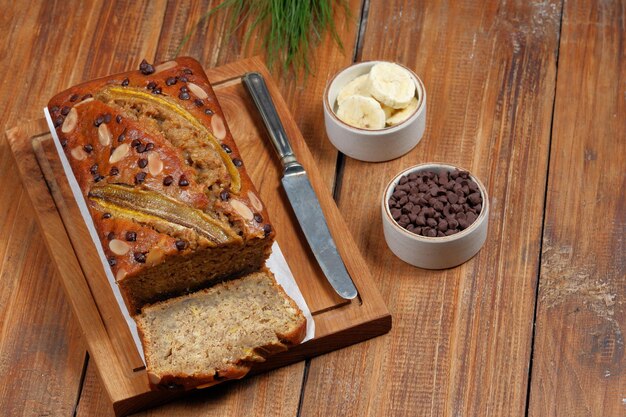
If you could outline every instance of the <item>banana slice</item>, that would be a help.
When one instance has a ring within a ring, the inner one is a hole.
[[[339,107],[337,113],[337,117],[344,122],[352,126],[367,129],[381,129],[385,127],[385,113],[378,102],[374,98],[357,95],[353,95],[345,99]]]
[[[395,109],[402,109],[409,105],[411,99],[415,97],[415,84],[407,70],[396,64],[383,62],[373,66],[369,74],[369,93],[380,102]]]
[[[392,126],[401,123],[406,120],[414,113],[418,106],[418,101],[416,97],[413,97],[408,106],[403,109],[398,110],[389,117],[388,116],[386,122],[388,126]]]
[[[385,114],[386,119],[388,120],[396,111],[397,110],[384,104],[381,104],[381,108],[382,108]]]
[[[341,105],[348,97],[355,95],[359,95],[367,97],[370,97],[369,91],[368,80],[368,74],[364,74],[356,78],[344,86],[338,95],[337,100],[337,105]]]

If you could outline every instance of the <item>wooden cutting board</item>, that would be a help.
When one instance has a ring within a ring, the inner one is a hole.
[[[286,105],[265,66],[260,60],[252,58],[207,71],[248,171],[266,206],[277,233],[277,240],[314,317],[316,328],[314,339],[273,357],[253,369],[252,374],[282,366],[359,342],[388,332],[391,327],[391,316],[371,278],[369,271],[315,165],[313,158]],[[154,392],[149,389],[146,372],[102,268],[96,251],[74,201],[44,118],[22,124],[5,132],[26,189],[35,209],[42,232],[72,308],[83,330],[90,354],[96,365],[102,383],[112,401],[116,415],[126,415],[182,396],[180,392]],[[337,296],[325,278],[306,242],[280,184],[282,170],[256,109],[241,81],[241,76],[248,71],[258,71],[264,76],[297,157],[309,173],[312,185],[318,196],[334,239],[359,292],[359,297],[351,302]]]

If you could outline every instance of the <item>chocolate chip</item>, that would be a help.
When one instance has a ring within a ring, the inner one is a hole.
[[[50,107],[50,113],[55,113],[59,111],[59,107],[55,105],[55,107],[54,105],[51,109]]]
[[[137,237],[137,236],[136,232],[132,231],[128,231],[125,236],[126,240],[127,241],[131,242],[135,242]]]
[[[178,97],[182,100],[188,100],[190,97],[190,95],[186,92],[181,92]]]
[[[110,123],[112,119],[112,115],[109,113],[105,113],[104,116],[104,123]]]
[[[145,263],[146,261],[146,255],[145,253],[137,252],[133,254],[134,260],[139,263]]]
[[[151,151],[154,147],[154,144],[152,143],[147,143],[146,146],[145,150],[147,151]]]
[[[121,85],[124,86],[128,86],[129,84],[129,80],[130,79],[126,78],[122,81]]]
[[[155,69],[154,69],[153,65],[149,64],[144,58],[140,64],[139,68],[141,73],[145,75],[149,75],[153,73],[154,73]]]
[[[177,81],[175,77],[170,77],[166,79],[166,85],[169,86],[176,84]]]
[[[94,181],[97,183],[103,180],[104,179],[106,178],[98,174],[94,176]]]
[[[117,167],[113,166],[110,170],[109,175],[114,176],[118,175],[119,173],[119,169]]]
[[[79,95],[77,94],[72,94],[70,97],[70,101],[73,102],[75,102],[77,99],[78,101]]]
[[[63,124],[64,120],[65,119],[61,116],[60,116],[56,118],[54,122],[54,126],[55,128],[59,127]]]
[[[135,184],[140,184],[144,182],[147,174],[146,173],[142,171],[142,172],[137,173],[134,180],[135,182]]]
[[[118,137],[118,139],[117,137],[118,142],[122,142],[124,141],[126,136],[125,134],[126,130],[124,130]]]
[[[141,168],[145,168],[147,166],[148,162],[148,160],[144,158],[140,158],[138,161],[138,166]]]
[[[84,152],[91,153],[93,150],[93,146],[91,144],[87,144],[83,146],[83,149],[86,151]]]
[[[183,240],[177,240],[175,243],[176,249],[180,251],[184,250],[187,246],[187,242]]]
[[[467,171],[453,171],[449,173],[445,172],[424,171],[419,173],[411,173],[400,178],[389,199],[388,204],[392,217],[400,226],[413,233],[431,237],[445,237],[456,233],[468,227],[476,220],[482,208],[482,199],[476,183],[472,180]]]
[[[177,77],[178,80],[182,82],[188,82],[188,81],[187,77],[183,76],[181,76]]]
[[[263,218],[261,214],[257,213],[254,214],[254,219],[257,223],[261,223],[263,222]]]
[[[147,85],[146,88],[150,90],[154,90],[152,89],[156,88],[156,83],[154,81],[150,81]]]
[[[270,234],[272,230],[272,226],[269,224],[265,224],[263,227],[263,230],[266,238],[269,234]]]
[[[113,257],[109,257],[108,260],[108,264],[112,267],[116,265],[117,263],[116,259]]]
[[[64,106],[61,110],[61,114],[64,116],[66,116],[70,111],[71,110],[70,107],[66,106]]]
[[[161,87],[159,87],[155,88],[152,92],[152,93],[157,95],[162,94],[162,90]]]
[[[142,142],[138,139],[133,139],[131,143],[131,147],[136,147],[140,145],[141,143]]]
[[[195,105],[199,107],[202,107],[204,104],[201,99],[195,99],[194,102]]]
[[[221,145],[224,150],[226,153],[230,153],[232,152],[231,148],[227,145],[225,144],[223,144]]]
[[[189,68],[184,68],[183,71],[184,74],[191,75],[193,74],[192,70],[188,69]]]
[[[114,239],[115,237],[115,233],[113,232],[109,232],[106,237],[109,241]]]
[[[111,214],[107,212],[108,213],[104,213],[102,216],[102,219],[107,219],[111,218]]]
[[[232,163],[237,167],[241,167],[243,165],[243,161],[241,159],[237,158],[233,158]]]
[[[102,115],[98,115],[94,122],[94,126],[99,127],[104,121],[104,116]]]
[[[146,145],[144,144],[139,144],[138,146],[137,144],[136,151],[138,153],[142,153],[146,152]]]
[[[472,205],[476,205],[481,203],[482,201],[482,199],[480,193],[476,192],[471,194],[468,197],[468,199]]]
[[[179,186],[184,187],[189,185],[189,182],[184,174],[180,176],[178,184]]]
[[[92,98],[93,96],[92,94],[88,93],[89,94],[85,94],[81,99],[81,101],[83,101],[89,98]]]
[[[62,147],[66,147],[67,145],[67,139],[62,139],[61,142],[60,141]]]
[[[208,108],[204,110],[204,112],[205,114],[210,115],[214,114],[214,112],[210,109]]]
[[[181,86],[179,90],[180,90],[180,92],[184,93],[188,93],[189,91],[188,87],[183,85],[184,86]]]
[[[97,163],[93,165],[90,168],[90,173],[92,174],[96,174],[98,173],[98,169],[99,167]]]
[[[169,176],[164,177],[163,181],[163,185],[166,186],[170,186],[173,182],[173,177],[171,175],[167,175]]]
[[[230,193],[227,191],[225,190],[220,193],[220,199],[223,201],[227,201],[230,197]]]
[[[116,121],[119,125],[122,121],[122,117],[121,115],[117,115],[116,117]]]

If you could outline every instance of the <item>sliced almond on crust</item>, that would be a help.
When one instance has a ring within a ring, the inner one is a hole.
[[[159,73],[172,68],[176,66],[177,62],[173,60],[172,61],[168,61],[160,64],[155,67],[155,72],[152,74],[155,75]]]
[[[149,154],[148,159],[148,167],[149,171],[152,176],[156,176],[162,172],[164,166],[162,161],[159,155],[153,152]]]
[[[249,221],[253,219],[254,216],[252,211],[251,211],[249,207],[239,200],[234,199],[230,201],[230,203],[233,209],[238,213],[245,219]]]
[[[262,211],[263,207],[262,203],[256,195],[256,194],[251,191],[248,191],[248,197],[253,208],[258,212]]]
[[[99,141],[102,146],[109,146],[111,143],[112,135],[108,127],[105,123],[102,123],[98,128],[98,137]]]
[[[78,116],[77,112],[75,108],[72,108],[67,115],[63,123],[61,130],[64,133],[68,133],[75,129],[75,128],[77,124]]]
[[[211,125],[212,131],[214,135],[218,140],[222,140],[225,138],[226,134],[226,130],[224,122],[221,116],[214,114],[212,117],[211,121]]]
[[[117,273],[115,279],[117,280],[115,281],[120,281],[125,278],[126,274],[127,276],[127,272],[125,269],[121,268],[120,268]]]
[[[87,152],[80,146],[78,146],[74,148],[70,152],[73,158],[80,161],[85,160],[88,156]]]
[[[94,99],[93,97],[89,97],[84,100],[75,104],[74,107],[77,107],[90,102],[95,100]]]
[[[121,240],[117,239],[114,239],[109,242],[109,247],[111,251],[117,255],[124,255],[129,252],[130,248],[130,246],[125,242]]]
[[[109,163],[116,163],[120,161],[125,158],[128,154],[130,147],[127,143],[123,143],[114,150],[109,159]]]
[[[201,99],[205,99],[208,98],[208,94],[199,86],[196,84],[190,82],[186,84],[188,85],[187,86],[192,93],[196,96]]]

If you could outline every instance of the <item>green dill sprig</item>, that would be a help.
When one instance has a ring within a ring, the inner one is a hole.
[[[205,13],[182,40],[175,53],[176,57],[199,26],[215,14],[221,11],[227,14],[229,21],[229,37],[247,21],[251,21],[244,36],[244,44],[248,42],[252,33],[258,30],[263,38],[263,45],[268,65],[271,70],[275,62],[279,61],[283,71],[304,69],[306,75],[312,71],[309,62],[309,52],[322,38],[328,30],[333,39],[343,51],[343,45],[337,31],[334,19],[334,5],[341,6],[344,10],[347,18],[352,17],[346,0],[226,0]]]

